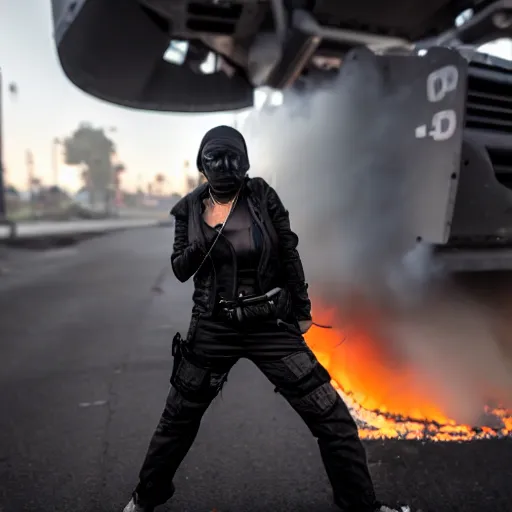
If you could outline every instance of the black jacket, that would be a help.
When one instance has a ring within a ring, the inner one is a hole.
[[[258,275],[261,289],[265,292],[277,286],[283,287],[289,291],[294,315],[297,320],[311,319],[311,305],[308,295],[302,263],[297,249],[298,237],[291,229],[288,213],[275,190],[262,178],[247,178],[242,193],[246,194],[251,212],[263,232],[263,246]],[[194,311],[203,314],[211,312],[215,295],[213,291],[215,285],[214,270],[209,257],[204,263],[201,269],[197,271],[204,259],[214,239],[214,234],[208,239],[201,228],[203,205],[201,200],[207,196],[207,184],[203,184],[180,200],[170,212],[175,218],[175,237],[171,260],[173,270],[179,281],[184,282],[194,275]]]

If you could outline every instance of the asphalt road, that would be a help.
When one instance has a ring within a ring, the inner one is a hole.
[[[175,330],[186,330],[190,306],[191,286],[179,284],[170,274],[160,295],[151,294],[152,283],[167,261],[173,237],[169,227],[118,233],[86,241],[75,247],[43,252],[9,251],[0,256],[0,358],[0,512],[120,512],[136,482],[137,473],[166,396],[171,365],[170,342]],[[222,395],[207,412],[197,441],[175,479],[178,491],[172,503],[160,509],[179,512],[334,512],[330,491],[313,437],[284,400],[249,362],[242,361],[235,367]],[[367,443],[370,465],[381,498],[405,501],[426,512],[506,512],[512,510],[512,487],[509,483],[512,464],[512,440],[502,440],[455,444],[440,444],[403,441],[383,441]]]

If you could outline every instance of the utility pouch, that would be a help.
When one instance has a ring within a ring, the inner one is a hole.
[[[285,290],[279,288],[275,288],[265,294],[256,296],[242,296],[232,301],[226,300],[220,300],[219,305],[224,316],[230,321],[235,323],[242,324],[258,321],[264,321],[278,318],[279,314],[279,308],[283,302],[281,296],[285,295]]]
[[[212,400],[223,382],[220,382],[216,385],[212,385],[212,376],[215,376],[211,369],[202,365],[194,358],[192,353],[187,348],[186,341],[182,339],[180,332],[173,337],[172,350],[174,358],[170,382],[172,386],[184,399],[197,403],[203,403]]]

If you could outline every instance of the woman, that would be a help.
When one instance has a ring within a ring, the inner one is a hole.
[[[377,504],[364,449],[359,439],[356,425],[342,400],[330,383],[330,376],[306,345],[302,336],[312,325],[311,308],[301,260],[297,251],[298,238],[291,230],[288,214],[275,191],[261,178],[247,179],[249,163],[246,145],[242,135],[232,127],[220,126],[209,131],[204,137],[198,152],[197,165],[208,181],[181,200],[171,212],[175,219],[175,239],[171,259],[174,274],[182,283],[194,276],[193,312],[187,338],[176,347],[170,391],[163,414],[152,439],[140,473],[140,481],[125,512],[149,512],[172,497],[174,492],[173,477],[196,437],[202,416],[225,382],[232,366],[242,357],[252,360],[298,413],[318,440],[321,453],[334,493],[335,502],[346,512],[372,512],[389,509]]]

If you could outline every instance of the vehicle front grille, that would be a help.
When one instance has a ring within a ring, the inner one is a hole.
[[[192,31],[225,34],[233,34],[235,30],[243,10],[243,5],[238,3],[225,2],[213,3],[201,3],[197,2],[188,4],[187,21],[187,28]]]
[[[468,88],[467,95],[466,128],[512,134],[512,70],[492,66],[478,62],[470,62],[468,70]]]

